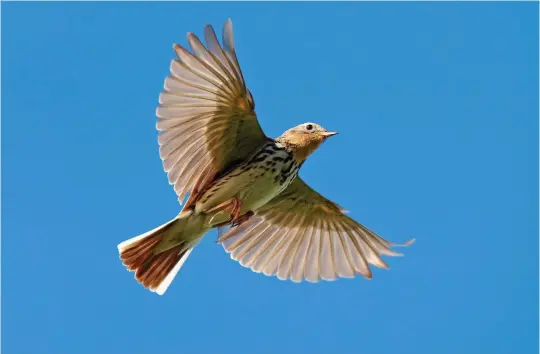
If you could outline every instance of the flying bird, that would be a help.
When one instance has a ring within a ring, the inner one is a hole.
[[[160,156],[169,181],[174,187],[180,203],[188,196],[180,213],[172,220],[146,233],[123,242],[118,247],[121,260],[143,286],[161,295],[165,292],[193,249],[209,230],[218,227],[218,240],[233,259],[256,272],[286,280],[315,282],[359,275],[372,278],[370,266],[389,268],[381,256],[399,256],[391,247],[406,246],[415,240],[399,245],[389,242],[346,215],[343,208],[319,194],[305,183],[297,174],[308,157],[325,141],[336,134],[315,123],[303,123],[286,131],[275,139],[267,137],[259,125],[253,97],[246,85],[235,51],[232,22],[227,20],[223,28],[221,46],[211,25],[204,26],[205,47],[195,34],[189,32],[187,37],[191,52],[176,43],[173,47],[177,57],[170,64],[170,75],[166,77],[156,113]]]

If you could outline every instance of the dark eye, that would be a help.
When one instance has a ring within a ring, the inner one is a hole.
[[[308,124],[306,127],[307,130],[312,130],[313,129],[313,125],[312,124]]]

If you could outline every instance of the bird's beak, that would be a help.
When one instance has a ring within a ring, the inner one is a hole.
[[[337,132],[320,132],[320,135],[326,138],[333,136],[339,133]]]

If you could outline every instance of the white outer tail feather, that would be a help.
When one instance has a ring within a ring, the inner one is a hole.
[[[167,275],[155,290],[150,289],[151,291],[156,293],[159,295],[163,295],[166,291],[176,276],[180,269],[183,265],[185,261],[193,250],[193,248],[189,248],[175,266]]]
[[[186,250],[182,248],[181,252],[185,251],[183,255],[173,268],[155,289],[149,289],[149,290],[158,294],[159,295],[163,295],[171,284],[188,257],[192,251],[194,247],[191,247]],[[166,227],[180,218],[187,217],[189,213],[181,213],[175,218],[153,229],[142,234],[121,242],[117,247],[120,254],[126,249],[137,242],[141,240],[154,234],[160,230]]]

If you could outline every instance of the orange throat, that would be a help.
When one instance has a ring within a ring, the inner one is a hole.
[[[318,138],[299,136],[298,135],[291,138],[288,142],[291,147],[291,151],[294,158],[298,163],[305,161],[309,155],[310,155],[321,145],[325,138]]]

